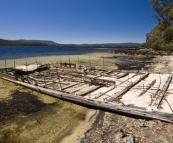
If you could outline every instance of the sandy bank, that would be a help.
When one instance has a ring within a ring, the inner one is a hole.
[[[72,141],[77,141],[79,135],[81,136],[90,128],[94,121],[96,116],[95,110],[90,109],[77,105],[54,98],[47,95],[36,92],[23,87],[4,80],[0,79],[0,101],[10,101],[12,97],[10,95],[16,92],[16,90],[23,93],[29,93],[33,95],[38,97],[39,101],[43,103],[45,106],[37,111],[35,111],[28,113],[24,111],[18,113],[13,117],[6,120],[0,123],[0,142],[7,143],[11,142],[16,143],[20,142],[27,143],[31,143],[35,142],[37,143],[44,142],[48,143],[49,142],[60,142],[61,140],[65,140],[65,142]],[[20,103],[22,104],[20,100],[16,106]],[[32,105],[30,108],[32,111]],[[13,110],[17,110],[18,108],[14,109]],[[31,101],[26,101],[29,102]]]
[[[49,64],[59,62],[57,63],[63,62],[67,62],[76,63],[78,68],[79,65],[101,66],[105,66],[105,68],[109,68],[112,69],[116,68],[115,63],[116,63],[116,59],[113,60],[112,58],[114,55],[115,54],[108,53],[104,52],[106,53],[101,52],[103,53],[92,53],[88,54],[74,55],[50,56],[31,57],[27,58],[17,59],[7,59],[6,62],[6,66],[9,67],[14,67],[14,62],[15,60],[15,65],[19,65],[24,64],[25,66],[27,61],[28,65],[30,63],[35,63],[37,60],[37,62],[46,63],[44,64],[49,63]],[[0,60],[0,68],[5,68],[5,60]]]

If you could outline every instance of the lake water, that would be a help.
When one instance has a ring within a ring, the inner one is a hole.
[[[97,47],[66,47],[48,46],[0,46],[0,60],[9,59],[15,59],[27,57],[45,56],[50,55],[57,55],[74,54],[81,54],[88,53],[99,52],[103,52],[115,49],[122,49],[120,48],[115,48]]]

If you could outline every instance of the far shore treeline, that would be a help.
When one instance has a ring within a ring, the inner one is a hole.
[[[140,43],[130,43],[132,42],[126,43],[111,43],[95,44],[60,44],[52,41],[44,40],[10,40],[0,39],[0,46],[60,46],[77,47],[125,47],[129,48],[133,47],[136,48],[140,46]]]

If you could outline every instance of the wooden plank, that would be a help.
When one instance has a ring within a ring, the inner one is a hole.
[[[117,93],[122,91],[125,87],[129,85],[129,83],[131,83],[135,81],[139,78],[140,78],[140,75],[138,75],[135,73],[130,73],[128,77],[123,77],[125,78],[121,79],[122,81],[117,80],[116,83],[117,81],[116,87],[112,90],[109,92],[108,92],[100,97],[98,98],[101,100],[106,101],[110,99],[111,97]]]
[[[77,86],[77,87],[74,86],[63,91],[70,93],[74,93],[80,90],[89,86],[90,85],[86,84],[82,83],[82,84]]]
[[[108,102],[101,101],[96,99],[90,99],[84,98],[80,96],[76,96],[71,94],[67,94],[62,92],[56,91],[53,90],[40,87],[17,81],[12,80],[5,78],[3,78],[9,81],[11,81],[15,83],[29,88],[40,92],[46,94],[51,95],[51,96],[66,100],[66,101],[70,101],[78,104],[92,107],[109,111],[117,113],[120,113],[128,115],[132,115],[138,117],[150,119],[156,119],[168,122],[173,123],[172,120],[173,118],[169,116],[165,116],[169,114],[164,114],[164,116],[161,114],[157,114],[152,112],[146,111],[141,110],[127,107],[125,107],[119,104]]]
[[[117,85],[119,86],[126,82],[127,81],[138,75],[139,74],[134,73],[136,74],[132,74],[132,73],[127,76],[129,77],[125,77],[125,80],[124,80],[118,84]],[[122,79],[121,78],[121,80],[122,80]]]
[[[68,88],[72,87],[81,83],[82,82],[77,82],[79,83],[72,84],[61,89],[64,90]]]
[[[157,109],[162,100],[164,96],[164,95],[166,92],[172,79],[172,75],[170,74],[165,83],[161,91],[157,92],[159,93],[157,94],[155,99],[152,105],[153,106],[157,107]]]
[[[146,88],[145,86],[145,90],[144,90],[138,95],[141,96],[145,93],[148,91],[146,90],[149,90],[156,82],[156,80],[153,80]]]
[[[149,74],[150,73],[145,73],[144,75],[139,78],[139,79],[132,83],[121,91],[112,96],[108,101],[112,101],[119,96],[123,95],[124,94],[134,86],[140,82],[142,80],[146,78]]]
[[[4,78],[8,78],[12,80],[15,80],[17,78],[14,76],[3,73],[0,72],[0,77]]]
[[[102,87],[97,90],[94,92],[93,92],[90,94],[84,97],[95,99],[96,99],[110,91],[116,87],[112,86],[109,86],[111,87]]]
[[[122,74],[124,75],[117,76],[117,79],[119,79],[128,75],[129,73],[130,72],[126,73]]]
[[[100,86],[90,86],[89,88],[85,89],[85,90],[80,92],[79,90],[79,94],[77,91],[76,95],[85,96],[85,95],[90,93],[100,88]]]

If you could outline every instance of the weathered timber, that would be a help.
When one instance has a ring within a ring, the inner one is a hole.
[[[119,83],[118,86],[122,85],[124,83],[129,80],[138,75],[138,74],[131,75],[129,74],[127,79]]]
[[[125,73],[122,75],[117,77],[117,79],[119,79],[128,75],[130,73]]]
[[[106,74],[109,74],[116,71],[117,70],[113,70],[106,72]]]
[[[57,83],[62,84],[62,83],[56,80],[48,82],[47,83],[45,79],[46,84],[47,85],[54,84],[52,83]],[[40,86],[44,86],[45,84],[44,83],[42,84],[37,84]]]
[[[27,64],[26,62],[26,65],[16,66],[14,66],[16,67],[12,69],[17,73],[26,73],[24,74],[33,73],[31,72],[42,70],[49,69],[48,65],[47,64],[43,65],[31,64]]]
[[[78,104],[92,107],[109,111],[113,112],[118,113],[135,116],[137,117],[151,119],[156,119],[172,123],[172,118],[169,117],[171,116],[162,116],[162,114],[156,114],[148,111],[144,111],[137,109],[126,107],[123,106],[119,104],[108,102],[101,101],[96,99],[90,99],[84,98],[80,96],[76,96],[74,95],[48,89],[40,87],[17,81],[12,80],[5,78],[3,78],[7,80],[15,83],[29,88],[52,96],[55,97],[66,100],[66,101],[70,101],[74,103],[78,103]]]
[[[77,82],[79,83],[75,83],[70,85],[63,88],[61,89],[64,90],[68,88],[72,87],[81,83],[82,82]]]
[[[91,86],[89,87],[85,90],[80,92],[80,94],[78,93],[76,93],[76,95],[85,96],[85,95],[90,93],[100,88],[100,86]]]
[[[67,76],[64,76],[60,75],[60,78],[66,79],[70,81],[77,82],[81,82],[81,79],[80,78],[76,78]]]
[[[153,111],[151,112],[156,114],[164,117],[164,116],[169,118],[173,118],[173,113],[168,113],[155,110],[151,110]]]
[[[89,86],[88,84],[81,83],[83,84],[79,85],[76,87],[75,86],[71,88],[66,89],[65,91],[69,93],[74,93],[80,90]]]
[[[157,94],[155,99],[152,105],[153,106],[158,107],[162,100],[164,96],[164,95],[166,92],[172,79],[172,75],[170,74],[165,83],[161,91],[157,92],[159,93]]]
[[[72,67],[76,68],[76,64],[72,63],[68,62],[70,63],[65,63],[67,62],[63,63],[59,63],[59,64],[61,67],[65,66],[63,67],[68,67],[69,65],[70,69]]]
[[[29,76],[28,75],[29,79],[39,82],[45,82],[43,81],[50,82],[52,82],[56,79],[48,80],[46,79],[44,80],[44,77],[40,79],[32,77],[33,76]]]
[[[0,77],[7,78],[12,79],[10,80],[15,80],[17,78],[15,76],[3,73],[0,72]]]
[[[145,73],[144,75],[139,78],[139,79],[132,83],[121,91],[112,96],[108,101],[112,101],[119,96],[123,95],[124,94],[134,86],[140,82],[142,80],[146,78],[149,74],[150,73]]]
[[[173,114],[173,110],[167,99],[165,98],[164,100],[166,101],[172,112]]]
[[[102,87],[94,92],[93,92],[89,95],[85,96],[93,99],[96,99],[110,91],[116,87],[113,86],[109,86],[111,87]]]
[[[156,80],[153,80],[146,88],[145,86],[145,90],[144,90],[138,95],[141,96],[145,93],[148,91],[146,90],[149,90],[156,82]]]

